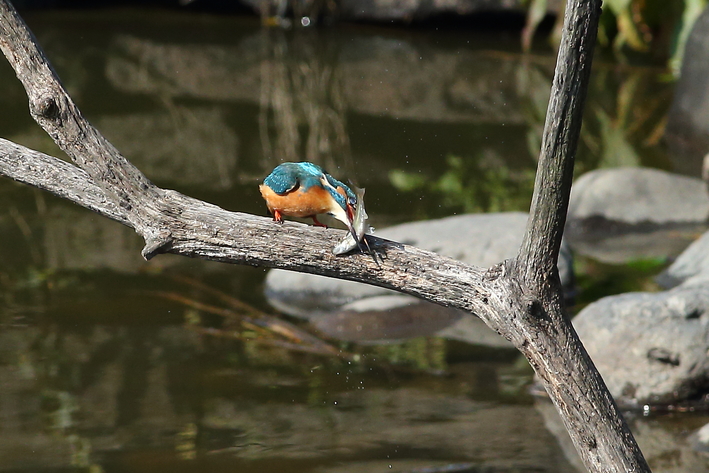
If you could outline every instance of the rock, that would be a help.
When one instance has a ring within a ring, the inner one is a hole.
[[[462,311],[437,305],[414,297],[396,293],[394,294],[365,298],[343,306],[339,311],[324,313],[311,319],[313,325],[317,330],[331,338],[343,341],[352,341],[361,343],[399,340],[432,335],[448,339],[462,341],[469,344],[497,348],[514,348],[509,342],[491,330],[478,318]]]
[[[666,287],[673,287],[683,282],[692,277],[709,272],[709,232],[705,232],[699,239],[695,241],[674,261],[672,265],[663,272],[657,279],[660,284]]]
[[[645,168],[613,168],[593,171],[585,174],[576,181],[572,189],[567,222],[567,238],[574,251],[606,263],[617,264],[640,259],[667,259],[677,256],[695,237],[697,231],[704,231],[709,213],[709,197],[703,180],[673,174],[658,170]]]
[[[528,217],[528,213],[518,212],[477,214],[460,215],[434,220],[420,221],[393,226],[376,233],[378,236],[435,252],[463,262],[487,268],[516,255],[522,240]]]
[[[514,346],[508,341],[492,330],[479,318],[470,314],[464,313],[461,317],[452,324],[432,335],[450,340],[457,340],[472,345],[477,345],[495,349],[497,348],[515,350]]]
[[[706,79],[709,74],[709,10],[705,9],[696,22],[686,43],[680,78],[675,87],[666,130],[665,138],[670,150],[670,154],[675,170],[682,173],[699,176],[701,169],[703,158],[709,149],[709,83]]]
[[[662,227],[644,225],[632,227],[625,225],[619,225],[600,219],[590,219],[584,222],[574,221],[569,222],[566,229],[566,235],[571,247],[576,254],[585,256],[607,264],[622,264],[634,261],[650,260],[666,262],[680,255],[684,249],[693,242],[697,235],[707,228],[706,224],[667,225]]]
[[[612,221],[633,224],[653,223],[658,224],[704,222],[709,215],[709,199],[704,182],[700,179],[687,177],[649,168],[616,168],[596,170],[585,174],[575,181],[572,190],[569,206],[568,219],[584,219],[599,217]]]
[[[636,404],[670,403],[689,398],[700,393],[709,386],[709,360],[706,355],[709,348],[709,276],[692,278],[673,290],[657,293],[630,293],[604,298],[586,307],[573,321],[577,331],[613,396],[624,403]]]
[[[345,305],[340,311],[326,313],[311,320],[314,327],[331,338],[344,341],[354,341],[358,342],[405,339],[428,335],[450,325],[462,317],[463,313],[409,296],[394,294],[367,298]]]

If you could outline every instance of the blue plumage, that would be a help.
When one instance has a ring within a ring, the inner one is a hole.
[[[325,172],[325,176],[328,181],[335,189],[338,187],[342,187],[345,191],[347,195],[347,200],[350,205],[355,205],[356,201],[356,196],[352,190],[346,185],[340,181]],[[336,194],[339,198],[338,203],[344,207],[345,204],[344,199],[340,194]]]
[[[324,176],[327,181],[333,188],[325,187],[340,206],[345,209],[348,203],[353,206],[356,201],[356,197],[352,190],[345,184],[328,174],[318,165],[308,162],[287,162],[279,165],[266,178],[262,183],[269,187],[277,194],[283,195],[294,190],[299,187],[306,191],[313,186],[322,186],[321,179]],[[348,198],[346,202],[342,195],[335,191],[338,187],[342,187],[345,191]]]
[[[317,225],[322,225],[317,219],[318,214],[328,214],[345,224],[354,236],[352,222],[357,201],[356,196],[348,186],[323,171],[320,166],[307,162],[301,162],[295,163],[289,162],[280,164],[267,176],[260,187],[260,191],[276,221],[282,223],[282,216],[289,216],[298,218],[311,217]]]

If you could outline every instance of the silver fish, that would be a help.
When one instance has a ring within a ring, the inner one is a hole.
[[[355,213],[353,221],[353,227],[357,237],[357,242],[351,233],[348,233],[346,237],[333,249],[333,254],[338,255],[344,254],[357,248],[362,248],[360,246],[365,234],[370,234],[374,231],[368,223],[368,216],[365,209],[364,200],[365,189],[352,186],[357,199]]]

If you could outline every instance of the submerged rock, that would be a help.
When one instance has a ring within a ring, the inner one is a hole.
[[[326,313],[312,320],[312,325],[322,333],[337,340],[363,342],[377,340],[397,340],[429,335],[449,325],[462,317],[463,313],[409,296],[394,294],[363,299],[344,306],[338,311]]]
[[[497,348],[513,348],[510,343],[491,330],[478,318],[463,311],[442,306],[410,296],[396,293],[391,295],[384,295],[361,299],[332,312],[322,313],[311,319],[313,326],[324,335],[339,340],[363,343],[399,340],[432,335],[476,345]]]
[[[709,349],[709,278],[705,276],[691,279],[671,290],[658,293],[631,293],[603,298],[585,308],[573,321],[580,337],[614,397],[626,403],[636,404],[670,403],[689,398],[702,392],[709,386],[709,359],[706,355]]]
[[[398,225],[377,232],[376,236],[423,248],[473,265],[488,267],[515,256],[521,243],[527,220],[527,214],[520,212],[493,214],[470,214]],[[321,276],[277,270],[271,270],[266,279],[266,294],[270,303],[280,310],[289,314],[306,318],[337,309],[348,303],[368,297],[399,293],[390,290],[359,283],[329,278]],[[559,263],[561,281],[568,285],[572,279],[570,253],[565,249]]]
[[[579,253],[607,263],[615,264],[642,259],[667,259],[676,256],[695,238],[698,231],[704,231],[709,213],[709,198],[705,184],[701,179],[682,176],[658,170],[645,168],[618,168],[592,171],[581,176],[573,185],[568,212],[567,236],[571,247]]]

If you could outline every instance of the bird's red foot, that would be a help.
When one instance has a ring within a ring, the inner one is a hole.
[[[274,210],[273,213],[273,218],[274,222],[281,224],[283,224],[283,218],[281,212],[278,210]]]
[[[315,226],[322,227],[328,228],[326,227],[328,226],[319,222],[316,216],[312,216],[314,217],[311,217],[313,221]]]

